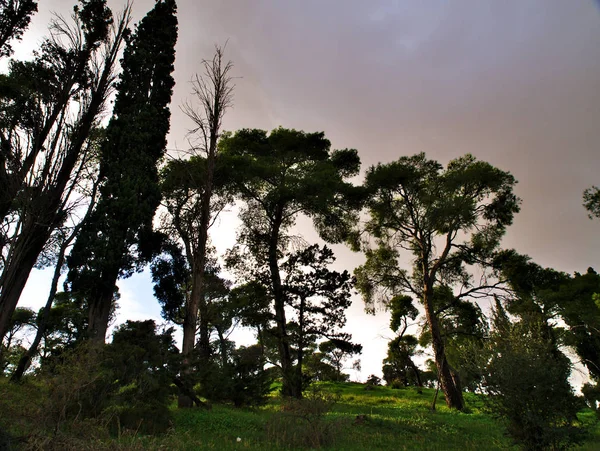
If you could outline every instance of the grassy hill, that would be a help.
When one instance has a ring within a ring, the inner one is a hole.
[[[242,450],[310,449],[319,446],[326,450],[490,450],[519,449],[512,445],[510,438],[505,435],[503,423],[484,412],[481,397],[466,393],[467,411],[462,413],[447,410],[440,395],[435,413],[430,410],[435,390],[425,388],[421,394],[412,388],[398,390],[382,387],[366,390],[364,385],[353,383],[336,384],[325,383],[319,385],[316,391],[309,392],[306,400],[284,404],[275,396],[266,406],[252,409],[236,409],[230,406],[214,405],[211,410],[195,409],[174,411],[174,425],[168,433],[160,436],[144,437],[131,431],[122,433],[119,438],[102,437],[80,440],[76,429],[62,443],[59,449],[113,449],[134,450],[157,449],[182,450]],[[590,435],[582,450],[600,450],[600,430],[593,411],[583,411],[580,416],[581,421],[590,425]],[[11,422],[0,413],[0,424],[5,426]],[[7,384],[1,384],[0,393],[8,388]]]

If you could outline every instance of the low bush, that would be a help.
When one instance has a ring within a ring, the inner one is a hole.
[[[339,395],[325,392],[313,386],[302,399],[285,399],[282,403],[282,411],[280,415],[273,416],[267,423],[267,436],[270,443],[274,443],[279,446],[292,447],[319,448],[333,445],[338,437],[341,427],[340,422],[325,418],[339,399]]]

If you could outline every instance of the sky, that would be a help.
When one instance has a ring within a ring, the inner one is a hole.
[[[224,129],[289,127],[310,132],[323,130],[334,148],[357,148],[365,169],[378,162],[387,162],[420,152],[443,163],[467,153],[510,172],[519,180],[516,191],[523,205],[502,244],[528,255],[538,264],[569,272],[584,272],[591,266],[600,269],[600,221],[590,221],[582,205],[582,190],[600,182],[600,4],[591,0],[407,0],[403,1],[307,0],[300,2],[288,0],[179,0],[179,27],[169,152],[187,148],[186,133],[191,125],[178,106],[191,97],[189,81],[200,69],[202,59],[211,57],[215,44],[226,45],[226,58],[233,60],[235,81],[234,106],[225,116]],[[355,296],[346,327],[363,346],[362,373],[352,375],[363,380],[371,373],[379,374],[391,333],[388,313],[366,316],[359,296]],[[161,318],[158,303],[153,297],[149,274],[145,272],[118,283],[121,291],[119,322],[131,319]],[[41,41],[52,11],[68,15],[74,0],[43,0],[17,56],[24,56]],[[50,277],[47,270],[32,273],[20,306],[42,306]],[[235,243],[236,212],[223,215],[211,236],[220,251]],[[364,259],[341,246],[334,246],[338,259],[334,268],[351,270]],[[138,20],[153,6],[154,0],[135,0],[134,19]],[[309,241],[318,240],[307,219],[298,221],[297,230]],[[115,10],[122,9],[122,0],[108,0]],[[248,334],[238,333],[240,343],[248,339]]]

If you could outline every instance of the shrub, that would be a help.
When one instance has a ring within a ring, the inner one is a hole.
[[[267,436],[270,442],[279,446],[292,447],[319,448],[333,445],[338,435],[340,428],[340,422],[328,420],[326,416],[340,396],[324,392],[314,387],[308,391],[303,399],[288,398],[282,402],[282,413],[271,418],[267,424]]]
[[[173,394],[171,382],[177,367],[178,355],[169,329],[159,334],[153,321],[134,322],[129,320],[115,331],[112,343],[106,346],[86,342],[62,354],[46,375],[48,386],[48,395],[44,408],[46,425],[56,431],[66,423],[70,424],[85,419],[95,419],[108,426],[113,433],[119,433],[123,428],[151,434],[163,432],[169,428],[171,415],[168,408]]]
[[[139,322],[128,321],[117,329],[113,336],[113,341],[105,350],[107,367],[113,372],[113,380],[110,388],[111,392],[104,407],[103,414],[109,418],[112,431],[124,428],[151,434],[164,432],[171,426],[171,414],[168,407],[174,394],[171,384],[178,367],[179,355],[172,336],[172,328],[158,334],[153,320]]]
[[[380,386],[381,382],[381,378],[377,376],[372,374],[368,378],[365,384],[365,390],[373,390],[375,387]]]
[[[502,329],[496,331],[490,343],[492,354],[486,372],[484,386],[488,394],[487,401],[491,413],[508,419],[508,431],[515,441],[528,450],[558,450],[570,448],[583,440],[583,430],[575,425],[577,412],[582,406],[582,402],[574,395],[568,380],[570,373],[570,360],[559,351],[549,335],[545,324],[528,321],[507,325]]]
[[[265,404],[268,398],[274,378],[273,372],[264,368],[264,358],[260,345],[242,346],[232,351],[230,361],[224,366],[215,360],[202,370],[201,381],[201,395],[212,401],[230,401],[237,407],[252,405],[256,406]]]

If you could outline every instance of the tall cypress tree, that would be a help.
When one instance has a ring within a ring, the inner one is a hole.
[[[68,261],[69,268],[68,281],[72,291],[87,298],[89,309],[89,337],[98,341],[104,341],[117,278],[129,276],[147,261],[149,245],[152,240],[152,219],[160,201],[158,182],[157,163],[164,156],[170,123],[170,104],[174,82],[172,75],[177,34],[176,2],[172,0],[158,0],[154,8],[141,20],[132,36],[128,38],[122,61],[122,72],[112,117],[107,128],[107,137],[102,147],[100,175],[102,182],[97,208],[84,226]]]

